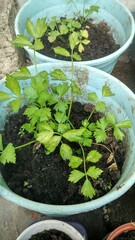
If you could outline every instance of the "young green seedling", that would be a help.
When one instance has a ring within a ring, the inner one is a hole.
[[[96,191],[92,185],[91,179],[97,179],[102,173],[102,169],[96,167],[96,163],[103,157],[97,150],[89,150],[86,154],[85,149],[86,148],[90,149],[90,147],[101,143],[104,147],[104,142],[108,137],[107,133],[112,129],[116,138],[121,140],[124,138],[124,134],[120,128],[128,128],[132,126],[129,120],[127,120],[117,123],[113,114],[109,113],[92,124],[91,120],[92,114],[97,110],[103,113],[106,111],[106,104],[98,98],[98,96],[93,92],[88,94],[88,102],[90,101],[96,102],[92,112],[88,118],[82,121],[82,125],[77,130],[70,120],[70,113],[72,106],[72,99],[67,100],[66,95],[70,90],[71,96],[75,93],[82,94],[80,90],[76,91],[76,87],[74,87],[74,79],[68,79],[64,73],[59,68],[49,73],[45,71],[40,72],[34,76],[32,76],[27,68],[24,67],[10,75],[7,75],[5,86],[11,91],[11,95],[4,92],[0,92],[0,101],[10,100],[9,104],[13,111],[14,112],[18,111],[24,101],[28,102],[24,114],[27,116],[28,122],[22,125],[20,132],[22,135],[26,132],[33,134],[33,140],[20,146],[15,146],[11,142],[4,148],[2,141],[2,135],[0,135],[0,161],[3,165],[9,162],[16,163],[16,153],[17,149],[33,144],[38,143],[44,145],[46,153],[47,154],[53,153],[57,147],[62,158],[62,159],[69,162],[69,166],[71,170],[69,177],[69,181],[76,183],[81,180],[83,184],[80,192],[85,196],[92,199],[96,193]],[[102,89],[102,99],[113,95],[108,86],[104,85]],[[31,80],[30,85],[24,88],[22,94],[19,80],[30,78]],[[63,82],[61,84],[49,86],[49,77],[51,77],[53,81],[60,80]],[[72,146],[73,141],[77,144],[80,151],[76,151]]]
[[[0,91],[0,102],[7,101],[13,112],[17,112],[26,103],[26,107],[24,114],[27,118],[27,122],[21,126],[20,134],[31,133],[33,137],[31,141],[19,146],[14,146],[14,144],[10,143],[5,146],[3,145],[2,134],[0,134],[0,163],[5,164],[10,162],[16,164],[16,151],[29,145],[33,144],[43,145],[45,149],[45,154],[51,154],[57,149],[61,157],[65,161],[67,161],[70,169],[69,181],[76,183],[80,181],[82,185],[81,192],[85,197],[92,199],[96,195],[96,190],[93,185],[93,180],[102,176],[103,170],[97,167],[95,164],[102,160],[102,156],[100,152],[96,150],[96,146],[101,146],[107,150],[112,158],[114,157],[111,149],[108,148],[104,143],[108,137],[111,130],[115,138],[122,141],[125,135],[121,129],[126,129],[131,127],[131,123],[129,120],[125,120],[118,123],[117,122],[113,113],[111,112],[107,112],[107,106],[105,99],[114,95],[106,84],[102,88],[101,97],[98,96],[96,92],[88,92],[87,99],[88,104],[93,104],[93,108],[87,118],[83,120],[81,126],[77,128],[72,122],[71,115],[74,94],[84,95],[75,79],[74,59],[80,60],[80,56],[76,51],[76,45],[82,50],[82,44],[85,44],[78,34],[78,32],[72,32],[69,37],[69,51],[66,50],[59,47],[55,48],[55,53],[67,56],[71,58],[71,78],[67,77],[65,73],[60,69],[56,69],[50,72],[45,71],[37,72],[36,57],[35,55],[35,60],[36,74],[32,76],[28,68],[22,67],[10,75],[6,75],[5,86],[9,93]],[[33,37],[34,41],[32,44],[27,38],[22,35],[17,36],[13,42],[16,45],[21,47],[26,46],[30,47],[34,52],[38,49],[43,47],[41,40],[41,38],[46,30],[46,19],[39,19],[35,28],[31,21],[27,19],[27,32]],[[100,112],[103,116],[93,122],[92,117],[95,112]],[[24,81],[28,79],[30,79],[29,85],[21,89],[20,80]],[[49,80],[50,78],[54,84],[50,85]],[[80,32],[82,36],[86,34],[85,32]],[[73,143],[78,147],[73,147]],[[57,82],[58,79],[60,83]]]
[[[17,36],[12,42],[15,46],[20,47],[28,47],[33,50],[34,50],[34,61],[36,73],[37,73],[36,58],[36,51],[40,50],[44,48],[44,46],[41,40],[41,39],[45,33],[47,29],[47,27],[46,18],[39,18],[36,23],[36,26],[34,26],[33,22],[28,18],[26,21],[26,29],[30,37],[32,38],[30,42],[29,38],[22,34]],[[33,44],[32,42],[33,40]]]

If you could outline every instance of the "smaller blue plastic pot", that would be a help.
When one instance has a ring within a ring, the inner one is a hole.
[[[86,9],[90,7],[90,5],[97,5],[101,8],[98,13],[94,13],[90,16],[96,24],[102,21],[106,21],[110,27],[110,30],[115,40],[120,46],[118,50],[111,54],[107,56],[98,59],[85,61],[81,61],[81,64],[92,66],[105,71],[106,72],[111,73],[118,59],[123,52],[129,47],[133,40],[135,32],[135,24],[134,19],[131,13],[126,6],[122,4],[119,0],[113,0],[109,1],[105,0],[100,1],[94,0],[86,1]],[[74,12],[76,12],[76,9],[73,4],[67,4],[67,0],[40,0],[40,5],[38,0],[29,0],[19,11],[16,17],[15,22],[15,31],[16,35],[20,34],[24,34],[31,40],[29,35],[26,33],[25,24],[28,17],[35,23],[38,20],[36,19],[45,17],[49,20],[52,16],[61,17],[74,17]],[[38,63],[49,62],[59,62],[59,60],[45,56],[37,52],[36,55]],[[83,0],[77,0],[76,3],[77,8],[82,14],[83,8]],[[34,55],[32,50],[25,46],[25,50],[29,53],[28,54],[33,63],[34,61]]]
[[[22,232],[18,237],[17,240],[29,240],[31,236],[41,232],[45,230],[49,230],[53,229],[61,231],[68,235],[72,240],[87,240],[86,236],[86,232],[84,236],[84,231],[81,235],[80,230],[80,225],[79,228],[79,232],[78,229],[78,223],[75,222],[70,224],[63,221],[55,220],[43,220],[45,221],[40,221],[34,224],[33,224]],[[77,224],[77,229],[76,227]],[[82,232],[82,227],[81,230]]]

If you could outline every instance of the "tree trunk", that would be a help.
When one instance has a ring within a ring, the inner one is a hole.
[[[14,47],[11,43],[11,41],[15,35],[14,30],[14,22],[18,7],[16,1],[14,0],[0,0],[0,79],[5,76],[5,74],[11,73],[12,71],[16,70],[19,66],[23,65],[24,61],[24,53],[22,49],[18,49]]]

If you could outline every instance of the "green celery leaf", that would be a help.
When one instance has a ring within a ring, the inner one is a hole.
[[[109,86],[105,85],[102,87],[102,97],[108,97],[116,95],[112,93]]]
[[[92,178],[95,179],[96,179],[100,176],[103,171],[99,168],[97,168],[94,166],[93,166],[89,168],[87,172],[87,175]]]
[[[108,122],[107,122],[105,117],[103,117],[99,119],[100,120],[96,122],[97,129],[98,128],[104,130],[105,130],[108,125]]]
[[[53,122],[49,121],[49,122],[44,121],[46,122],[39,122],[37,126],[37,130],[38,132],[42,132],[47,131],[56,130],[57,126],[57,124]]]
[[[78,48],[79,53],[82,53],[84,50],[83,44],[81,43],[79,43]]]
[[[40,120],[41,122],[45,121],[49,121],[47,120],[51,119],[51,109],[49,108],[44,108],[40,109]]]
[[[46,143],[47,145],[50,139],[51,139],[54,134],[53,129],[49,130],[51,131],[46,131],[38,133],[37,135],[37,139],[36,140],[41,143],[45,145],[46,147]]]
[[[63,35],[67,34],[68,32],[69,31],[67,26],[63,24],[60,26],[60,34]]]
[[[65,112],[55,112],[57,113],[53,116],[55,116],[55,120],[59,123],[63,123],[67,120],[67,116],[66,116]]]
[[[7,88],[11,90],[16,96],[20,97],[21,93],[21,89],[19,84],[17,80],[12,77],[11,75],[7,75],[5,84]]]
[[[123,140],[124,136],[124,134],[116,125],[114,128],[114,132],[113,133],[116,138],[116,139],[121,140]]]
[[[0,133],[0,151],[3,151],[3,144],[2,139],[2,135]]]
[[[91,5],[90,8],[85,10],[85,13],[88,14],[92,14],[93,12],[97,12],[97,14],[99,10],[99,6],[93,5]]]
[[[20,67],[19,72],[18,70],[14,72],[11,76],[17,80],[26,80],[30,78],[31,78],[31,74],[27,67]]]
[[[68,109],[68,102],[66,101],[62,101],[64,102],[58,102],[54,107],[54,108],[56,111],[57,113],[57,111],[64,112]]]
[[[59,31],[55,30],[53,31],[52,31],[49,33],[48,40],[50,43],[53,43],[57,38],[60,34]],[[55,52],[55,47],[54,50]],[[58,54],[59,54],[59,53],[58,52]]]
[[[86,175],[82,172],[78,170],[74,169],[73,172],[72,170],[69,176],[68,181],[75,183],[76,183]]]
[[[115,125],[116,123],[115,117],[113,113],[109,112],[106,117],[106,119],[108,123],[108,124]]]
[[[81,128],[79,129],[73,129],[68,131],[63,134],[63,137],[70,141],[71,142],[80,142],[82,139],[82,134],[84,133],[85,129],[86,128]]]
[[[54,52],[57,54],[67,57],[70,57],[70,53],[64,48],[58,46],[54,48]]]
[[[86,39],[82,40],[82,42],[81,40],[82,44],[86,45],[90,43],[90,41]]]
[[[33,44],[30,42],[28,38],[23,35],[17,35],[17,36],[13,41],[12,39],[12,44],[16,45],[14,46],[22,47],[29,46],[27,47],[33,48]]]
[[[55,69],[54,71],[50,72],[50,76],[51,76],[53,80],[60,80],[64,81],[68,79],[64,72],[63,71],[59,69]]]
[[[68,108],[68,102],[66,101],[62,102],[58,102],[54,107],[55,111],[57,112],[57,111],[61,112],[65,112]]]
[[[56,17],[54,17],[56,16],[52,17],[49,23],[48,22],[48,26],[51,28],[52,32],[55,28],[57,23],[56,21]]]
[[[96,129],[94,132],[94,136],[95,138],[97,143],[104,142],[107,138],[106,132],[104,130],[100,129]]]
[[[30,133],[32,133],[34,131],[35,127],[33,126],[34,125],[30,123],[26,123],[22,125],[22,129],[28,131]]]
[[[48,104],[51,105],[55,104],[59,101],[55,94],[52,93],[50,98],[48,100]]]
[[[83,137],[86,138],[90,138],[92,136],[92,132],[87,129],[86,129],[83,134]]]
[[[67,93],[70,87],[67,83],[62,83],[64,84],[59,84],[56,86],[56,90],[59,96],[61,97],[66,93]]]
[[[88,119],[84,119],[86,120],[82,120],[82,127],[83,125],[86,129],[88,127],[89,123]]]
[[[83,161],[80,157],[74,156],[72,155],[70,159],[69,160],[69,165],[68,163],[69,167],[73,168],[77,168],[81,165]]]
[[[52,136],[45,144],[46,150],[47,148],[46,154],[50,154],[51,152],[55,152],[54,151],[59,144],[61,140],[61,136]]]
[[[25,97],[27,97],[29,99],[34,100],[38,98],[38,94],[36,90],[35,90],[31,87],[27,87],[23,89],[23,90]]]
[[[90,126],[89,124],[88,128],[90,131],[95,131],[96,127],[96,124],[94,123],[90,123]]]
[[[6,101],[11,99],[13,97],[11,95],[5,92],[0,91],[0,102]]]
[[[47,29],[46,18],[40,18],[42,19],[39,18],[36,23],[35,31],[36,35],[36,38],[41,38],[45,33]]]
[[[81,193],[86,197],[90,198],[91,200],[93,198],[95,194],[95,190],[92,185],[90,181],[87,179],[86,179],[81,189]]]
[[[47,92],[44,92],[44,91],[40,93],[38,97],[37,101],[40,105],[44,107],[44,106],[47,100],[48,101],[49,101],[51,97],[51,94]]]
[[[98,101],[98,97],[96,93],[94,92],[90,92],[92,93],[88,93],[88,100],[90,101],[94,101],[94,102]]]
[[[69,160],[70,159],[72,155],[72,151],[71,147],[66,144],[63,143],[60,148],[60,154],[63,160]]]
[[[62,133],[62,134],[67,131],[70,130],[70,124],[69,123],[63,124],[64,123],[59,123],[58,126],[58,130],[57,128],[58,133]]]
[[[73,27],[78,29],[81,28],[81,23],[80,22],[73,19],[71,19],[71,23]],[[70,19],[69,18],[69,20],[70,20]]]
[[[12,108],[13,112],[18,112],[19,109],[21,105],[21,100],[22,99],[18,98],[14,100],[9,103],[10,107]]]
[[[96,150],[91,150],[88,154],[86,158],[86,161],[89,161],[93,163],[96,163],[101,159],[102,155]]]
[[[90,139],[86,139],[84,138],[82,142],[83,146],[85,146],[90,147],[92,144],[92,140]]]
[[[47,88],[48,88],[49,84],[48,77],[48,73],[44,71],[41,72],[35,76],[33,78],[32,76],[31,85],[33,88],[34,89],[39,93],[41,93],[43,91]]]
[[[80,55],[76,52],[73,53],[73,58],[78,61],[81,61],[82,59]]]
[[[26,115],[30,120],[34,115],[35,117],[35,113],[36,115],[39,111],[39,108],[37,106],[33,105],[29,105],[26,109],[24,113],[24,115]]]
[[[41,40],[42,39],[36,39],[34,43],[33,48],[35,51],[40,51],[38,50],[44,49],[44,46]]]
[[[77,85],[75,81],[72,81],[71,84],[72,92],[75,94],[82,94],[81,90],[78,85]]]
[[[70,34],[69,39],[70,48],[73,50],[78,43],[79,39],[78,41],[79,36],[77,31],[76,33],[74,30],[74,32]]]
[[[123,128],[131,128],[132,126],[132,124],[130,120],[125,120],[123,121],[122,121],[116,124],[116,127]]]
[[[9,143],[5,148],[2,153],[0,157],[0,163],[4,164],[5,165],[7,163],[14,163],[15,165],[16,161],[16,155],[14,145],[13,147],[12,143]]]
[[[85,38],[88,38],[89,35],[87,30],[85,28],[84,30],[80,30],[81,36]],[[85,39],[86,41],[91,42],[89,40]]]
[[[105,113],[106,110],[106,106],[107,107],[105,103],[101,101],[97,102],[97,103],[95,107],[96,111],[98,112]]]
[[[32,21],[28,18],[26,21],[26,29],[29,34],[34,38],[37,38],[34,25]]]

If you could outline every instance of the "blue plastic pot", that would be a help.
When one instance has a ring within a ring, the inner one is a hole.
[[[115,186],[108,193],[101,197],[90,201],[85,203],[69,205],[57,205],[45,204],[28,200],[16,194],[9,189],[6,184],[1,173],[0,178],[0,195],[5,198],[21,206],[46,215],[55,216],[66,216],[86,212],[99,208],[113,201],[123,195],[135,182],[135,150],[134,146],[135,134],[135,96],[133,92],[125,85],[120,81],[114,77],[98,69],[92,67],[75,64],[76,81],[79,81],[80,86],[85,93],[88,91],[95,91],[100,97],[102,87],[106,82],[110,87],[115,96],[106,99],[106,103],[108,104],[108,111],[113,111],[118,121],[125,119],[130,119],[133,125],[132,128],[127,130],[126,135],[127,148],[126,159],[123,168],[121,177]],[[45,64],[38,64],[38,71],[45,70],[49,72],[57,68],[61,68],[70,79],[71,73],[71,64],[65,63],[47,63]],[[6,103],[0,102],[0,130],[4,129],[5,118],[9,111]],[[82,97],[78,96],[75,100],[83,102],[87,101],[86,98],[86,93]],[[0,81],[0,87],[1,91],[5,91],[4,79]],[[21,81],[22,87],[29,84],[29,80]],[[30,66],[29,69],[33,75],[35,74],[35,70],[34,66]]]
[[[111,54],[105,57],[100,58],[95,60],[86,61],[82,61],[81,63],[87,65],[96,67],[109,73],[111,73],[117,61],[120,56],[131,44],[134,37],[135,31],[135,24],[134,19],[132,15],[126,6],[125,6],[117,0],[113,0],[109,1],[105,0],[99,1],[95,0],[91,0],[86,2],[86,8],[89,8],[89,6],[94,4],[99,6],[100,10],[98,14],[93,13],[91,17],[95,20],[93,21],[97,23],[103,20],[107,22],[110,27],[115,40],[121,46],[118,50]],[[29,0],[19,11],[16,17],[15,22],[15,31],[16,35],[21,34],[26,34],[27,38],[29,36],[26,32],[25,26],[26,20],[29,17],[34,23],[38,18],[47,17],[48,19],[54,16],[60,17],[62,16],[73,17],[76,10],[72,4],[68,5],[66,0],[40,0],[40,5],[38,0]],[[49,62],[58,62],[59,60],[45,56],[39,53],[36,54],[38,63]],[[76,3],[78,9],[82,12],[83,4],[82,6],[83,0],[77,0]],[[30,58],[33,63],[33,51],[26,47],[24,48],[28,53]]]

